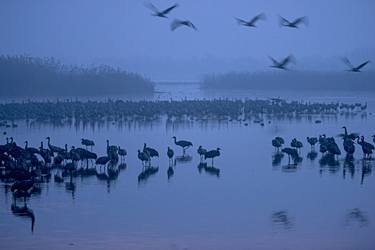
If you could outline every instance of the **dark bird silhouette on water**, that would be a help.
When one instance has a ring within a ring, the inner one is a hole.
[[[95,144],[94,141],[87,139],[82,138],[81,140],[81,144],[87,148],[88,147],[90,147],[91,148],[91,152],[92,151],[92,147],[96,145]]]
[[[105,166],[110,160],[111,159],[107,156],[104,156],[97,158],[95,163],[96,165]]]
[[[169,159],[169,164],[171,167],[171,162],[173,162],[174,151],[169,147],[168,147],[167,151],[167,155]]]
[[[306,16],[300,17],[292,21],[290,21],[283,17],[279,16],[279,24],[284,27],[295,28],[299,28],[300,23],[301,24],[305,24],[307,27],[308,22],[308,18]]]
[[[150,15],[163,18],[168,18],[167,15],[168,14],[174,9],[179,6],[177,5],[179,4],[174,4],[174,5],[166,9],[161,11],[151,3],[149,3],[145,5],[147,8],[154,12]]]
[[[183,151],[183,155],[185,155],[186,148],[187,150],[188,148],[193,146],[192,142],[185,140],[179,140],[178,142],[175,136],[171,137],[174,139],[175,146],[176,145],[181,147]]]
[[[146,152],[151,158],[155,157],[159,157],[159,154],[157,150],[153,148],[149,147],[148,148],[146,143],[144,143],[143,152]]]
[[[338,136],[344,139],[344,140],[347,139],[353,140],[353,141],[358,138],[359,134],[357,133],[348,133],[347,128],[346,126],[341,127],[344,129],[344,133],[339,134]]]
[[[373,144],[367,142],[364,140],[364,136],[360,136],[361,140],[360,141],[358,137],[357,139],[357,143],[360,145],[361,145],[364,156],[364,158],[366,158],[370,159],[374,149],[375,149],[374,145],[371,145]]]
[[[298,157],[299,157],[297,149],[288,147],[281,149],[282,152],[287,154],[288,156],[288,162],[290,165],[290,159],[292,158],[295,162]]]
[[[291,63],[295,63],[295,58],[291,55],[289,55],[281,61],[277,61],[277,60],[269,56],[269,58],[272,62],[274,64],[269,67],[280,69],[287,70],[286,66]]]
[[[326,141],[327,149],[328,153],[334,156],[336,156],[341,155],[341,151],[338,146],[333,137],[329,137],[328,139],[327,137],[327,143]]]
[[[272,141],[272,145],[278,153],[279,150],[282,146],[284,142],[284,140],[280,137],[275,137]],[[282,140],[279,139],[281,138]]]
[[[294,148],[296,148],[299,152],[300,150],[303,146],[303,143],[300,141],[299,141],[295,138],[291,141],[290,146]]]
[[[261,13],[262,14],[259,14],[252,18],[251,20],[247,21],[239,18],[235,18],[237,21],[239,25],[250,27],[257,27],[256,24],[259,20],[265,20],[266,18],[265,14]]]
[[[142,165],[145,166],[146,166],[147,163],[150,162],[150,157],[148,153],[146,152],[141,152],[139,149],[138,152],[138,159],[142,161]]]
[[[311,146],[311,150],[313,150],[315,146],[315,145],[318,141],[319,140],[315,137],[307,137],[307,141]]]
[[[34,180],[23,180],[21,181],[17,181],[11,186],[11,190],[13,193],[18,191],[26,193],[34,186]]]
[[[45,138],[47,139],[48,145],[49,148],[53,155],[53,153],[59,153],[64,152],[64,149],[53,145],[50,143],[50,137]]]
[[[121,158],[122,161],[123,159],[123,158],[127,156],[127,150],[122,148],[119,146],[118,147],[118,154]]]
[[[355,72],[361,72],[361,69],[369,63],[371,62],[369,60],[357,66],[356,67],[352,65],[348,58],[344,57],[343,59],[342,57],[342,61],[350,68],[346,71]]]
[[[197,150],[197,152],[200,156],[200,161],[201,163],[207,151],[206,149],[205,149],[201,146],[199,146]]]
[[[173,20],[170,26],[171,30],[173,31],[182,26],[185,26],[193,29],[197,31],[198,29],[196,27],[191,21],[187,20],[182,20],[177,19]]]
[[[205,160],[211,158],[212,162],[212,167],[213,165],[214,158],[220,156],[220,150],[222,149],[218,148],[217,149],[208,151],[205,153],[204,158]]]

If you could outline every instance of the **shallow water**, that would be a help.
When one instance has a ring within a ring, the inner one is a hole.
[[[210,122],[166,123],[162,121],[139,124],[132,123],[123,125],[108,123],[103,126],[85,127],[81,126],[61,127],[39,124],[28,125],[23,121],[18,122],[19,127],[8,130],[18,143],[28,139],[30,146],[36,147],[46,136],[50,136],[53,145],[79,145],[81,138],[92,138],[97,143],[93,150],[100,155],[104,155],[107,138],[112,144],[127,148],[126,169],[121,170],[117,179],[110,181],[100,180],[95,176],[73,178],[76,188],[74,192],[66,190],[65,184],[54,183],[53,177],[49,183],[41,183],[41,194],[31,196],[27,201],[35,216],[34,231],[31,230],[31,218],[14,216],[11,211],[13,200],[10,190],[3,183],[0,195],[0,249],[213,249],[374,249],[375,213],[375,201],[373,194],[375,187],[375,177],[372,171],[375,161],[363,161],[360,146],[356,148],[354,167],[344,167],[344,154],[339,157],[339,166],[323,166],[319,163],[320,153],[315,160],[306,159],[310,149],[307,145],[306,136],[317,136],[324,133],[333,136],[344,131],[340,128],[345,124],[351,132],[360,132],[370,141],[370,135],[374,134],[374,96],[370,93],[355,94],[345,93],[290,93],[243,92],[239,93],[203,92],[195,85],[183,86],[158,86],[160,93],[156,98],[210,98],[215,97],[262,98],[279,96],[295,100],[343,101],[348,102],[367,101],[369,105],[367,116],[346,117],[342,116],[322,118],[323,123],[317,124],[306,119],[296,120],[272,120],[263,127],[250,121],[247,127],[243,122]],[[274,136],[282,136],[288,143],[295,137],[303,141],[305,146],[300,153],[304,160],[296,167],[291,167],[285,155],[279,164],[273,160],[274,150],[270,142]],[[144,142],[158,150],[162,157],[153,161],[153,165],[159,167],[159,171],[144,181],[138,182],[138,176],[142,170],[141,162],[137,158],[137,149],[142,149]],[[173,175],[169,180],[167,175],[168,161],[166,154],[167,146],[171,146],[179,157],[182,153],[170,137],[175,135],[179,139],[187,139],[193,142],[194,148],[186,151],[191,158],[177,160]],[[196,150],[199,145],[209,149],[222,148],[221,156],[214,161],[214,166],[220,169],[219,176],[198,168],[200,160]],[[337,142],[343,152],[341,140],[337,138]],[[22,206],[23,200],[17,200],[17,205]]]

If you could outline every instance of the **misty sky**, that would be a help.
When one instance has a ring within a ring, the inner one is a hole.
[[[181,5],[172,12],[169,19],[164,19],[150,16],[151,11],[144,6],[145,1],[127,0],[0,0],[0,54],[26,54],[34,56],[53,56],[69,63],[106,63],[123,67],[131,71],[135,71],[156,80],[195,80],[207,73],[234,70],[269,70],[268,54],[280,58],[292,53],[297,59],[299,69],[340,69],[345,66],[336,58],[340,56],[349,56],[356,64],[368,59],[372,60],[375,53],[375,34],[373,26],[375,22],[375,1],[371,0],[304,0],[237,0],[229,1],[207,0],[181,0],[177,1],[159,0],[150,1],[163,10],[176,2]],[[305,15],[309,17],[309,26],[297,30],[278,27],[278,15],[292,19]],[[249,19],[263,11],[267,17],[266,21],[260,21],[256,29],[241,27],[235,22],[234,17]],[[185,28],[170,32],[169,25],[174,18],[189,19],[199,28],[198,32]],[[373,69],[374,65],[369,64],[367,70]]]

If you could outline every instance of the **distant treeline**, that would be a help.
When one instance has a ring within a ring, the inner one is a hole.
[[[0,96],[14,97],[37,96],[77,96],[110,95],[138,94],[152,93],[154,90],[154,83],[137,74],[128,72],[105,65],[89,67],[65,65],[53,58],[37,58],[25,56],[0,56]]]
[[[234,72],[223,74],[213,75],[204,77],[201,83],[201,87],[209,89],[248,89],[265,90],[269,89],[274,90],[338,90],[346,91],[350,90],[357,91],[375,91],[375,72],[373,71],[357,73],[349,72],[320,72],[298,71],[280,71],[278,72],[258,72],[254,73],[242,72]]]

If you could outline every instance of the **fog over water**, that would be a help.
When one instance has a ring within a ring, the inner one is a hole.
[[[202,1],[182,0],[155,0],[151,2],[134,0],[0,0],[0,249],[20,250],[79,249],[185,250],[270,249],[328,249],[333,250],[354,249],[375,250],[375,157],[375,34],[373,30],[375,1],[371,0],[268,0]],[[259,18],[253,28],[251,20],[256,14]]]

